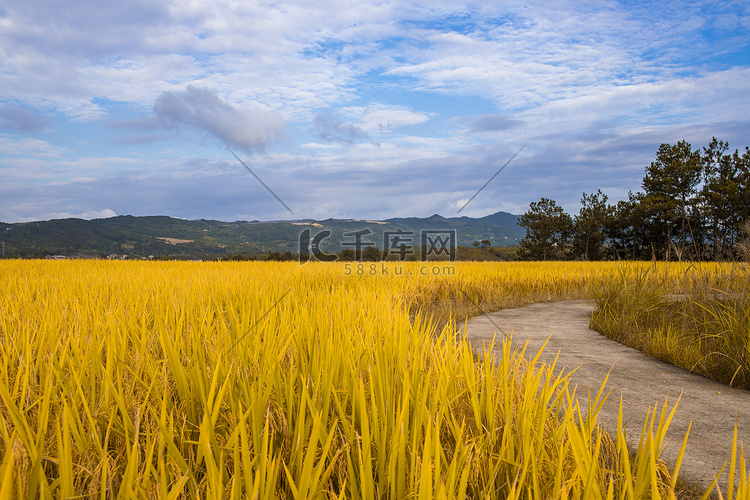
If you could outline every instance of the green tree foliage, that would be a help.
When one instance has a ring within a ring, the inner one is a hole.
[[[730,146],[725,142],[719,141],[714,137],[708,147],[703,148],[702,162],[703,166],[703,187],[701,191],[701,199],[704,218],[706,239],[712,248],[712,257],[716,259],[730,256],[743,236],[741,226],[743,221],[750,220],[750,151],[747,147],[744,155],[740,155],[738,149],[732,154],[726,154]]]
[[[693,150],[689,142],[681,141],[674,145],[661,144],[652,163],[646,168],[642,184],[643,191],[628,194],[628,199],[609,206],[607,196],[600,190],[591,194],[583,193],[580,210],[574,221],[552,200],[544,198],[530,205],[530,210],[520,218],[519,224],[527,230],[519,250],[520,258],[545,260],[575,257],[590,260],[606,258],[623,259],[679,258],[714,259],[737,258],[744,242],[750,241],[750,146],[742,154],[737,149],[730,155],[728,143],[714,139],[703,151]],[[567,241],[569,235],[573,236],[572,246]]]
[[[674,238],[678,238],[680,252],[684,251],[691,233],[691,221],[695,219],[698,199],[697,187],[701,179],[702,165],[700,152],[692,150],[691,144],[683,140],[674,145],[661,144],[654,160],[647,169],[642,184],[644,195],[641,201],[645,209],[646,223],[648,241],[657,253],[668,258],[674,243]]]
[[[629,259],[646,258],[643,254],[645,246],[644,241],[645,230],[643,226],[645,220],[641,204],[643,194],[628,192],[628,200],[621,200],[614,206],[610,206],[611,216],[604,230],[608,244],[608,257],[616,259],[631,258]]]
[[[383,251],[374,246],[367,246],[362,252],[362,256],[361,261],[368,261],[372,262],[377,261],[381,261],[383,258]]]
[[[532,260],[562,259],[567,257],[566,249],[568,240],[573,231],[574,226],[572,218],[553,200],[542,197],[539,202],[531,202],[529,211],[522,215],[519,220],[519,226],[526,228],[526,235],[520,244],[519,252],[522,258]]]
[[[575,232],[574,243],[576,255],[588,260],[600,260],[603,256],[603,247],[606,239],[605,230],[610,221],[614,209],[607,202],[608,198],[600,189],[596,192],[588,195],[584,192],[581,199],[581,208],[578,215],[574,218]]]

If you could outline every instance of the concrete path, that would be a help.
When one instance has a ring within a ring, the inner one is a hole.
[[[607,389],[613,389],[599,416],[599,420],[606,429],[616,429],[620,395],[623,400],[623,410],[628,442],[636,446],[648,411],[658,403],[660,409],[668,397],[670,410],[682,392],[682,397],[667,435],[669,441],[662,456],[670,465],[676,457],[683,438],[692,419],[692,426],[680,475],[697,480],[707,488],[715,475],[730,458],[734,426],[737,421],[739,438],[746,446],[745,458],[750,458],[750,391],[731,388],[687,371],[610,340],[588,328],[590,315],[595,306],[589,301],[563,301],[535,304],[520,308],[497,311],[487,314],[499,328],[498,340],[507,332],[513,332],[513,347],[519,347],[528,340],[527,356],[536,354],[546,339],[550,337],[540,361],[551,364],[559,350],[557,368],[568,372],[577,368],[570,378],[571,386],[577,386],[577,394],[584,409],[589,389],[594,397],[606,375],[610,372]],[[468,338],[475,349],[481,348],[482,342],[490,342],[497,328],[484,316],[477,316],[468,322]],[[726,471],[720,486],[726,487]]]

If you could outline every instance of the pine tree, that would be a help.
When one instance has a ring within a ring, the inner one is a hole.
[[[658,251],[668,256],[675,237],[679,236],[680,252],[685,250],[688,235],[691,231],[690,223],[697,205],[697,186],[701,179],[702,167],[700,152],[692,150],[690,143],[681,140],[676,145],[664,144],[660,146],[655,159],[646,170],[642,185],[645,192],[642,201],[645,209],[649,227],[650,243]]]
[[[563,211],[562,207],[557,206],[556,201],[545,198],[541,198],[540,202],[532,202],[528,211],[519,218],[519,226],[526,228],[526,237],[520,242],[520,257],[532,260],[565,259],[567,242],[573,230],[573,219]]]
[[[588,196],[584,191],[582,195],[580,212],[575,218],[575,240],[576,254],[587,260],[601,260],[602,250],[605,240],[605,227],[609,224],[613,208],[607,204],[608,198],[600,189]]]
[[[703,170],[703,187],[701,191],[701,198],[706,226],[707,239],[713,250],[713,257],[717,259],[727,256],[733,256],[735,247],[743,236],[742,223],[750,218],[750,182],[750,150],[746,149],[745,154],[741,156],[737,150],[732,154],[726,154],[730,146],[725,142],[719,141],[714,137],[708,147],[704,147],[702,156]]]

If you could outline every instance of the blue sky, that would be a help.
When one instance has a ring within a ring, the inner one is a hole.
[[[0,4],[0,221],[16,222],[66,217],[92,218],[129,214],[236,220],[268,220],[329,217],[377,219],[440,214],[451,218],[514,153],[522,151],[460,214],[477,217],[500,211],[523,213],[531,202],[548,196],[575,214],[582,194],[602,189],[614,202],[639,189],[643,173],[661,143],[687,139],[698,149],[715,137],[728,142],[732,150],[750,145],[750,5],[745,1],[698,1],[630,2],[567,0],[528,2],[353,2],[345,1],[294,2],[197,0],[106,2],[87,0],[73,2],[9,0]],[[226,149],[230,147],[294,213],[290,213]]]

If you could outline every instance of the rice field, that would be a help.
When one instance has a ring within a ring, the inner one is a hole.
[[[671,363],[732,386],[750,390],[750,269],[746,263],[703,263],[681,266],[645,263],[621,268],[615,276],[593,293],[598,309],[591,321],[592,328],[617,341],[653,355]]]
[[[0,498],[419,498],[674,498],[679,462],[670,471],[658,457],[671,416],[658,407],[644,424],[645,436],[637,450],[627,450],[622,432],[607,434],[598,427],[596,416],[602,393],[581,409],[563,377],[504,342],[501,356],[471,352],[462,331],[462,319],[480,312],[545,300],[588,298],[614,275],[620,263],[401,263],[357,269],[342,264],[65,261],[1,261],[0,271]],[[731,496],[750,498],[745,482]]]

